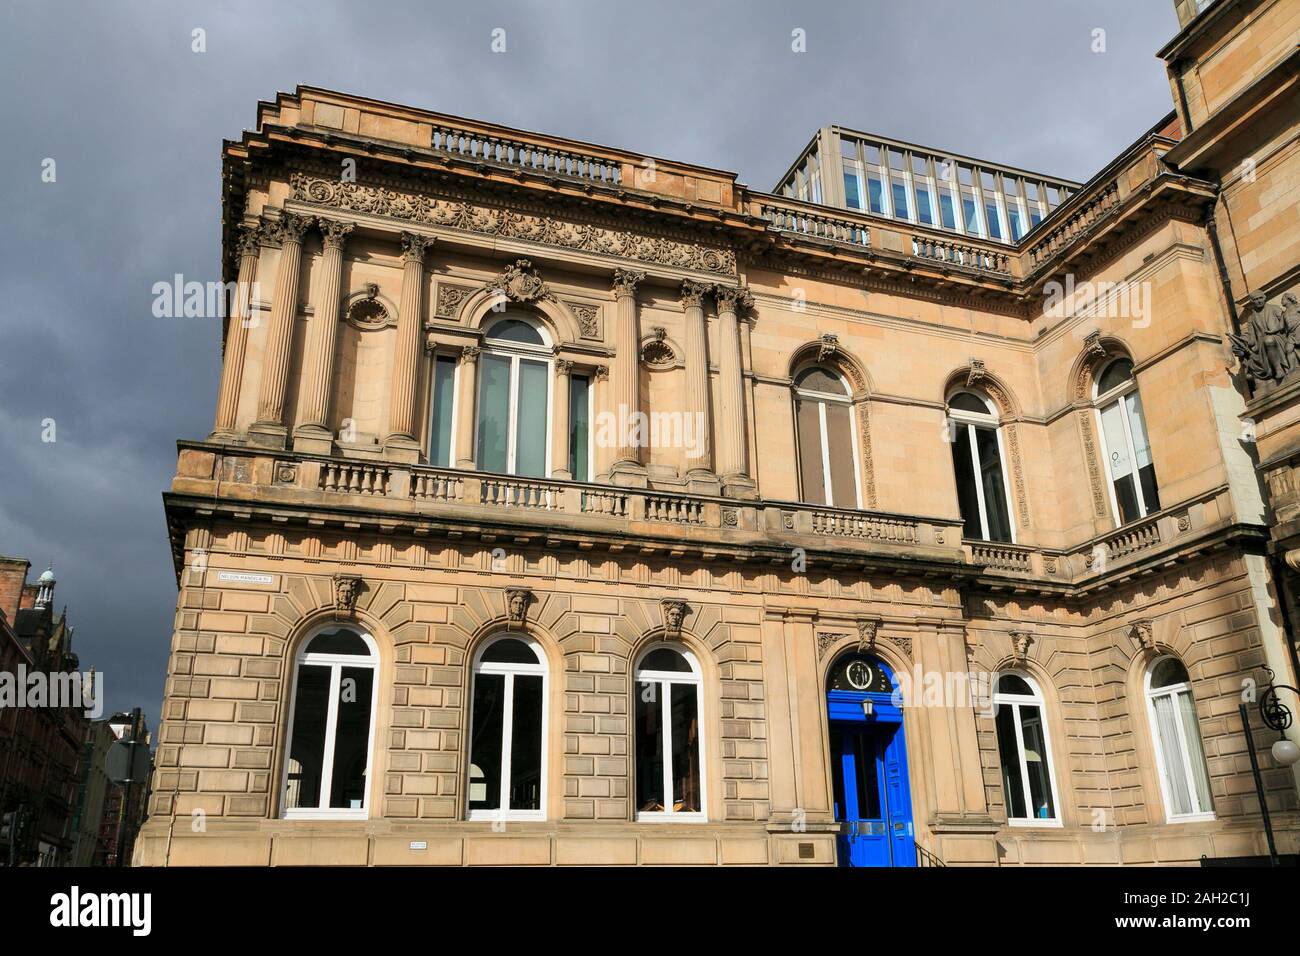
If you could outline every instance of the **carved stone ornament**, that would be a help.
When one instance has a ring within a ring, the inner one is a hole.
[[[354,223],[320,217],[317,221],[322,234],[324,247],[342,249],[348,236],[354,229]]]
[[[435,317],[453,320],[457,319],[461,308],[474,291],[473,288],[439,282],[435,302]]]
[[[279,219],[269,224],[267,230],[269,237],[281,245],[287,242],[301,242],[303,235],[313,222],[312,218],[284,212]]]
[[[530,303],[546,300],[554,300],[554,295],[528,259],[519,259],[507,267],[494,279],[485,284],[485,288],[503,296],[511,302]]]
[[[711,290],[709,285],[691,280],[684,280],[681,287],[681,301],[684,308],[702,307],[704,296]]]
[[[602,338],[599,307],[587,303],[565,302],[579,325],[581,339],[598,339]]]
[[[1128,637],[1133,643],[1138,653],[1151,654],[1155,652],[1154,629],[1152,619],[1140,619],[1132,623],[1128,632]]]
[[[423,264],[425,254],[427,249],[432,246],[434,241],[432,237],[414,233],[402,232],[400,236],[403,251],[401,257],[403,262],[417,262]]]
[[[673,599],[666,599],[661,602],[665,633],[672,638],[680,636],[685,617],[688,609],[686,602]]]
[[[1106,349],[1101,340],[1101,335],[1100,331],[1094,330],[1085,337],[1083,351],[1085,360],[1090,361],[1096,361],[1105,357],[1106,353]]]
[[[362,329],[379,329],[389,324],[390,316],[386,307],[378,297],[378,286],[374,283],[366,283],[363,288],[363,293],[352,301],[347,310],[346,317],[350,323]]]
[[[492,205],[490,199],[443,192],[439,194],[338,180],[337,175],[320,175],[297,172],[291,175],[292,199],[323,207],[509,239],[540,242],[628,261],[639,261],[731,277],[737,274],[735,251],[696,242],[692,234],[672,232],[631,232],[625,224],[610,218],[567,221],[554,218],[553,211],[540,204],[514,204],[509,208]]]
[[[528,608],[533,598],[532,592],[529,588],[516,587],[506,588],[506,603],[508,620],[513,624],[521,625],[526,622]]]
[[[824,362],[836,355],[839,347],[839,341],[837,335],[830,333],[825,333],[820,336],[818,348],[817,362]]]
[[[986,377],[987,371],[983,360],[971,358],[969,364],[969,369],[966,383],[967,387],[974,387],[980,384]]]
[[[667,343],[667,331],[662,327],[655,327],[650,338],[643,343],[641,350],[641,362],[653,368],[670,368],[676,361],[677,357],[672,347]]]
[[[857,625],[858,635],[858,642],[857,649],[859,653],[870,651],[875,645],[881,621],[873,618],[859,621]]]
[[[345,574],[340,573],[333,576],[334,601],[335,610],[340,613],[349,614],[354,613],[362,585],[362,579],[359,575]]]
[[[1013,658],[1017,664],[1023,664],[1028,658],[1029,650],[1035,639],[1029,631],[1012,631],[1010,635],[1012,643]]]
[[[1285,293],[1278,304],[1269,304],[1263,292],[1256,291],[1250,294],[1240,333],[1227,335],[1232,352],[1241,362],[1242,370],[1258,392],[1269,392],[1300,371],[1300,307],[1294,294]]]
[[[237,242],[238,254],[242,257],[257,257],[260,252],[262,237],[260,226],[250,226],[246,225],[239,228]]]
[[[825,632],[821,632],[817,634],[817,642],[818,658],[822,659],[828,650],[848,635],[843,633]]]
[[[637,287],[646,277],[644,272],[622,269],[615,269],[612,280],[612,288],[616,297],[633,296]]]

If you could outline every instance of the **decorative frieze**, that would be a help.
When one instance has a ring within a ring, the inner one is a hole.
[[[475,291],[472,287],[439,282],[437,287],[434,312],[435,317],[456,321],[464,304]]]
[[[548,213],[522,204],[501,208],[467,198],[425,194],[315,176],[301,172],[291,175],[292,199],[337,209],[491,236],[537,242],[611,257],[725,276],[737,275],[735,251],[711,247],[665,234],[634,233],[622,228],[558,219]]]
[[[579,327],[580,337],[586,339],[599,340],[603,338],[601,319],[601,311],[599,307],[591,304],[565,301],[565,305],[573,315]]]

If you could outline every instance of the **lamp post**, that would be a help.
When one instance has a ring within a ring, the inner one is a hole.
[[[1278,732],[1280,738],[1271,746],[1272,757],[1279,765],[1288,767],[1300,760],[1300,746],[1286,737],[1284,732],[1292,725],[1293,717],[1291,710],[1279,699],[1279,690],[1288,690],[1300,696],[1300,691],[1289,685],[1277,685],[1272,683],[1274,673],[1266,667],[1271,684],[1260,696],[1258,705],[1261,717],[1266,726]],[[1239,704],[1239,712],[1243,727],[1269,853],[1270,865],[1279,866],[1279,860],[1251,729],[1247,706],[1244,702]]]

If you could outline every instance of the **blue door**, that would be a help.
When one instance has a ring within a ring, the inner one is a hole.
[[[845,690],[846,680],[837,678],[846,665],[832,669],[832,680],[827,694],[835,813],[842,826],[838,841],[840,866],[916,866],[916,857],[902,712],[885,689],[893,686],[892,675],[884,664],[873,658],[865,658],[875,672],[874,679],[860,668],[852,670],[853,659],[848,660],[851,689]],[[862,683],[874,690],[856,690]]]

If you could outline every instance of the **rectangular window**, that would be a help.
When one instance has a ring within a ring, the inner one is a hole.
[[[971,445],[969,434],[970,430],[965,424],[952,424],[953,434],[952,453],[960,510],[964,525],[964,537],[972,539],[981,539],[983,535],[978,493],[976,486]]]
[[[868,191],[869,207],[871,212],[879,214],[884,214],[884,195],[882,183],[879,177],[875,175],[869,175],[868,180]]]
[[[917,221],[923,224],[934,225],[934,218],[930,186],[925,182],[919,180],[916,186],[917,210]]]
[[[701,777],[697,687],[692,684],[671,683],[660,686],[670,694],[672,756],[673,812],[700,812],[702,808],[700,796]]]
[[[513,474],[530,477],[546,477],[546,444],[548,413],[547,401],[549,369],[549,363],[523,359],[519,359],[518,405],[516,411],[517,430],[516,437],[516,461]]]
[[[1040,708],[1032,705],[1018,705],[1019,714],[1023,738],[1024,753],[1034,817],[1041,820],[1056,820],[1050,775],[1046,738]]]
[[[1027,816],[1024,798],[1023,784],[1015,723],[1015,705],[998,704],[996,708],[996,731],[1003,774],[1003,790],[1006,803],[1007,816],[1011,819],[1023,819]]]
[[[1012,200],[1008,200],[1007,211],[1011,237],[1012,241],[1018,241],[1025,233],[1023,222],[1018,205]]]
[[[477,463],[480,470],[505,474],[508,470],[511,358],[485,353],[480,361],[479,374]]]
[[[965,231],[971,235],[980,235],[978,208],[973,192],[963,188],[961,197]]]
[[[636,705],[636,764],[637,806],[638,812],[664,811],[663,788],[663,724],[662,720],[664,684],[659,682],[642,682],[635,686]]]
[[[853,453],[851,407],[847,404],[827,402],[824,405],[826,421],[826,439],[828,446],[830,479],[834,506],[842,508],[857,508],[857,487]]]
[[[799,462],[803,502],[815,504],[827,504],[821,441],[820,402],[796,399],[796,411],[799,442]]]
[[[985,209],[986,221],[988,225],[988,234],[990,238],[1001,239],[1002,235],[999,212],[995,200],[989,199],[985,202]]]
[[[1138,479],[1146,514],[1151,514],[1160,509],[1155,473],[1148,439],[1146,433],[1140,397],[1136,391],[1122,398],[1127,413],[1136,460]]]
[[[939,198],[940,202],[941,224],[945,229],[953,230],[957,230],[955,207],[951,193],[945,188],[941,190]]]
[[[541,675],[514,674],[513,685],[509,805],[510,810],[541,810],[542,731],[543,695],[543,679]],[[477,674],[475,680],[489,675]]]
[[[369,667],[342,667],[341,672],[341,684],[337,710],[335,742],[329,808],[359,810],[364,807],[368,756],[374,669]]]
[[[847,207],[853,209],[862,209],[861,185],[861,178],[856,170],[846,168],[844,172],[844,187]]]
[[[573,481],[591,481],[590,470],[590,382],[587,376],[572,375],[570,379],[570,422],[569,445],[569,470]]]
[[[474,675],[473,688],[469,794],[469,806],[471,810],[498,809],[500,805],[504,702],[506,674],[479,673]]]
[[[981,472],[982,487],[988,526],[987,540],[1010,542],[1012,538],[997,432],[990,428],[974,428]]]
[[[441,467],[450,467],[452,463],[452,437],[454,398],[454,387],[457,364],[455,358],[448,356],[436,356],[434,370],[429,458],[430,464]]]
[[[1122,417],[1120,402],[1113,402],[1102,411],[1101,416],[1105,446],[1116,503],[1120,512],[1121,523],[1128,523],[1142,516],[1137,497],[1132,461],[1129,455]]]
[[[893,205],[894,218],[911,219],[910,206],[908,199],[906,183],[895,176],[891,182],[891,189]]]
[[[295,692],[292,733],[285,808],[318,808],[320,804],[320,792],[324,757],[330,693],[331,671],[328,667],[303,665],[298,668],[297,684]]]

